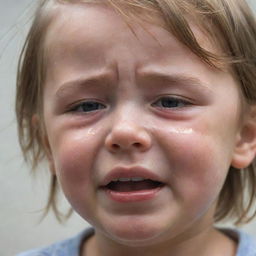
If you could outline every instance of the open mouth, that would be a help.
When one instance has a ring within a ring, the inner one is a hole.
[[[160,182],[151,180],[150,179],[136,178],[124,178],[113,181],[112,181],[108,184],[107,184],[106,188],[112,191],[121,192],[133,192],[137,191],[150,190],[162,187],[164,184]]]

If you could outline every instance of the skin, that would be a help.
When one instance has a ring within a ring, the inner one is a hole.
[[[213,217],[218,196],[223,185],[230,165],[246,167],[252,159],[253,152],[246,154],[241,149],[247,134],[244,130],[246,123],[241,117],[244,110],[243,98],[239,87],[230,72],[217,70],[202,62],[163,28],[145,23],[141,26],[133,24],[134,35],[120,16],[106,6],[98,5],[75,4],[61,7],[47,34],[46,45],[48,52],[48,70],[44,92],[44,106],[43,113],[46,131],[46,144],[48,144],[48,156],[52,171],[56,174],[64,192],[71,205],[81,216],[95,227],[95,235],[83,246],[81,254],[96,255],[235,255],[235,242],[213,228]],[[99,189],[99,185],[109,172],[117,166],[142,166],[157,174],[166,185],[153,200],[121,204],[111,200]],[[195,32],[206,49],[215,50],[195,27]],[[163,106],[163,100],[171,96],[175,105],[170,107]],[[88,111],[82,103],[96,101],[95,109]],[[166,75],[183,77],[183,80],[167,80]],[[184,81],[184,76],[191,78]]]

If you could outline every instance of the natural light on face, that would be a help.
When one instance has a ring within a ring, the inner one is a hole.
[[[119,15],[106,6],[77,4],[62,8],[63,15],[57,16],[47,36],[46,44],[49,49],[49,59],[48,74],[44,91],[44,119],[55,171],[67,198],[76,211],[96,228],[96,235],[104,239],[113,239],[114,242],[129,245],[145,245],[180,237],[187,233],[194,234],[206,229],[213,220],[215,203],[233,159],[233,154],[239,127],[241,112],[241,95],[236,83],[230,74],[213,68],[204,63],[163,28],[144,23],[145,29],[133,23],[133,27],[136,37]]]

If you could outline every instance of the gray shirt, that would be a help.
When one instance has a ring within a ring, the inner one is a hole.
[[[90,228],[69,239],[56,243],[44,248],[36,249],[25,252],[17,255],[18,256],[79,256],[81,244],[84,241],[94,234],[93,228]],[[238,248],[236,256],[256,256],[256,241],[249,235],[238,230],[224,229],[221,231],[225,233],[230,237],[238,242]]]

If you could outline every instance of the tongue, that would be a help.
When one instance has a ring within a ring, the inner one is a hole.
[[[132,182],[134,181],[122,182],[111,182],[108,186],[109,189],[120,192],[138,191],[141,190],[148,190],[153,189],[161,185],[159,184],[161,183],[148,180],[143,180],[145,181]]]

